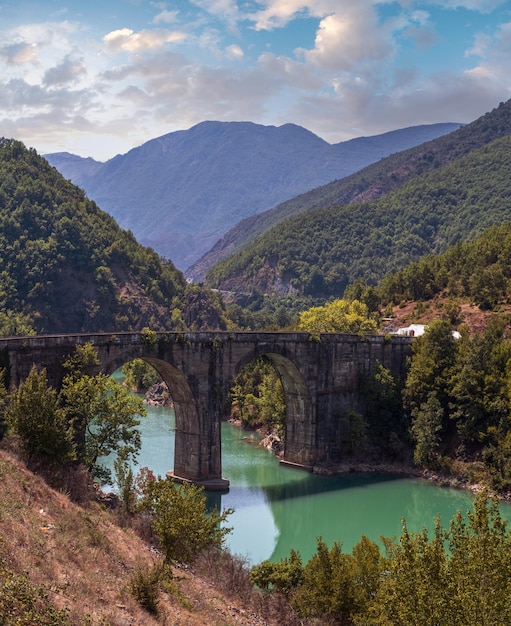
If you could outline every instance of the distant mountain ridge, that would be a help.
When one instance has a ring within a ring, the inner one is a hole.
[[[246,220],[223,238],[227,244],[237,247],[235,252],[212,267],[205,276],[210,286],[235,293],[260,293],[325,298],[342,296],[346,286],[360,278],[375,286],[384,276],[428,254],[441,252],[457,242],[473,239],[486,228],[511,220],[511,99],[471,123],[448,135],[382,160],[349,177],[309,192],[260,216]],[[253,237],[261,220],[266,221],[261,235]]]
[[[459,128],[459,124],[449,123],[407,128],[371,137],[363,137],[332,145],[300,126],[288,124],[279,127],[258,125],[250,122],[209,122],[200,123],[188,130],[174,132],[152,140],[104,163],[64,153],[45,154],[46,159],[67,178],[80,187],[124,228],[131,230],[140,243],[150,246],[181,269],[186,269],[209,250],[236,223],[328,182],[345,177],[386,156],[443,135]]]
[[[502,118],[502,111],[507,112],[508,104],[499,112],[487,113],[470,124],[462,126],[455,131],[397,152],[367,166],[344,178],[333,181],[297,196],[261,213],[249,217],[236,224],[220,238],[210,250],[185,271],[187,279],[197,282],[203,282],[209,269],[227,257],[239,251],[258,237],[284,220],[292,218],[302,213],[335,205],[374,201],[430,169],[434,169],[455,159],[469,151],[507,134],[509,130],[507,120]]]

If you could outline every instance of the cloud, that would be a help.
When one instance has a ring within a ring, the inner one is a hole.
[[[153,23],[156,24],[162,23],[169,24],[175,23],[180,12],[176,10],[170,11],[163,8],[160,13],[153,18]]]
[[[258,61],[262,71],[269,76],[273,76],[276,81],[283,86],[292,87],[298,90],[321,90],[323,85],[323,81],[314,67],[309,66],[291,59],[285,56],[276,56],[267,52],[261,55]]]
[[[237,45],[233,44],[228,46],[227,47],[225,51],[228,58],[237,59],[243,58],[244,54],[244,53],[241,47]]]
[[[143,21],[81,23],[77,21],[22,24],[9,30],[0,28],[0,119],[3,133],[13,127],[13,135],[39,148],[38,142],[66,145],[87,134],[87,145],[98,145],[96,156],[106,157],[113,150],[127,149],[166,132],[186,128],[205,119],[246,120],[267,124],[299,123],[332,142],[414,124],[448,120],[469,121],[511,95],[511,23],[495,26],[493,15],[477,33],[478,14],[504,4],[496,0],[479,1],[353,0],[192,0],[185,2],[149,2],[153,13]],[[421,51],[441,41],[436,31],[438,17],[463,5],[474,11],[464,28],[473,34],[473,43],[457,53],[465,69],[452,74],[426,65],[427,56]],[[403,51],[411,51],[409,60]]]
[[[304,57],[308,61],[326,68],[347,71],[361,71],[361,64],[377,62],[379,64],[390,58],[395,50],[387,29],[378,24],[377,17],[373,8],[365,2],[350,5],[349,9],[327,16],[321,20],[316,36],[314,49],[303,51]]]
[[[495,36],[495,47],[494,52],[504,63],[505,61],[508,65],[510,61],[511,49],[511,22],[500,25],[500,26]]]
[[[479,33],[475,36],[473,48],[465,51],[465,57],[474,56],[484,57],[488,48],[492,45],[492,40],[491,36],[485,33]]]
[[[111,32],[104,36],[103,40],[110,51],[117,51],[136,52],[151,49],[158,48],[167,43],[181,42],[188,37],[185,33],[177,31],[155,30],[143,30],[137,33],[128,28],[123,28]]]
[[[235,19],[239,14],[236,0],[190,0],[192,4],[211,14],[227,19]]]
[[[309,2],[302,0],[266,0],[265,4],[266,8],[250,14],[247,17],[254,22],[254,30],[271,30],[275,28],[281,28],[297,17],[308,15],[318,17],[324,17],[330,13],[335,11],[334,2],[322,0],[315,0]],[[337,6],[338,9],[340,4],[338,1]]]
[[[503,66],[498,69],[493,65],[483,64],[459,74],[446,71],[425,76],[416,70],[400,70],[394,73],[393,82],[380,89],[377,81],[345,74],[332,83],[332,90],[314,91],[297,101],[290,112],[295,122],[312,130],[329,141],[334,142],[362,135],[372,135],[408,126],[450,121],[467,123],[495,107],[499,101],[506,100],[511,97],[510,70]],[[342,120],[342,125],[335,126],[331,120]]]
[[[507,0],[428,0],[429,5],[438,5],[446,9],[458,9],[463,8],[472,11],[476,11],[482,13],[490,13],[496,9],[506,4]]]
[[[83,61],[73,60],[70,56],[66,56],[62,62],[56,66],[47,70],[44,75],[43,80],[43,85],[47,87],[53,87],[58,85],[62,86],[63,85],[74,83],[82,76],[86,75],[87,71]]]
[[[4,58],[9,65],[22,65],[28,63],[35,62],[38,57],[38,46],[34,43],[21,42],[17,43],[9,44],[0,47],[0,58]]]
[[[6,117],[12,119],[26,115],[30,110],[37,116],[37,112],[43,109],[47,112],[52,111],[56,112],[56,118],[62,120],[68,117],[72,111],[81,110],[84,114],[92,105],[95,95],[93,90],[47,89],[40,85],[32,85],[21,79],[12,79],[7,82],[3,83],[0,92],[0,109]]]

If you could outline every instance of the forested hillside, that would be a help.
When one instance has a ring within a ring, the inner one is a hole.
[[[395,168],[385,169],[385,161],[356,175],[351,192],[340,182],[339,191],[359,201],[352,204],[334,204],[298,215],[269,230],[237,253],[217,264],[206,276],[210,285],[237,292],[245,292],[254,288],[267,293],[293,294],[324,298],[342,295],[346,285],[360,277],[375,285],[386,275],[432,252],[440,252],[458,241],[471,239],[488,227],[511,219],[510,193],[511,102],[507,102],[475,122],[430,144],[428,149],[392,157]],[[370,199],[386,181],[390,191],[375,201]]]
[[[123,330],[140,329],[147,324],[156,329],[168,329],[177,323],[184,326],[185,297],[192,303],[197,294],[185,295],[186,284],[182,275],[171,263],[162,259],[152,250],[139,245],[132,234],[119,228],[114,219],[102,211],[75,186],[66,180],[33,150],[28,150],[19,141],[2,139],[0,145],[0,334],[12,334]],[[212,321],[217,328],[220,322],[217,312]]]
[[[473,241],[467,242],[459,242],[440,255],[429,255],[417,262],[409,265],[395,273],[387,275],[378,286],[377,292],[383,305],[390,303],[396,304],[406,301],[428,301],[440,295],[460,300],[466,299],[476,304],[483,310],[490,310],[503,303],[509,302],[511,298],[511,221],[489,228]]]

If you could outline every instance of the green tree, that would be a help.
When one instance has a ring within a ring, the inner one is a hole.
[[[452,378],[452,401],[451,418],[456,422],[458,431],[465,445],[469,448],[477,448],[488,439],[489,433],[503,439],[509,429],[510,402],[509,389],[511,354],[511,343],[505,337],[506,319],[493,318],[488,323],[483,333],[472,337],[466,337],[462,343],[456,371]]]
[[[104,483],[112,481],[111,471],[97,462],[99,458],[113,453],[121,456],[122,460],[135,459],[141,446],[138,418],[146,415],[142,399],[131,394],[125,388],[110,377],[100,374],[91,375],[84,372],[94,370],[97,362],[97,354],[91,345],[78,346],[76,353],[65,364],[69,372],[64,378],[60,394],[61,399],[66,416],[73,428],[78,458],[94,476]]]
[[[495,626],[511,623],[511,537],[506,523],[501,517],[497,500],[489,497],[487,491],[482,491],[474,500],[474,510],[468,512],[465,518],[459,511],[451,522],[448,534],[448,545],[450,554],[447,591],[452,597],[452,624],[469,626],[488,625]]]
[[[10,337],[11,336],[30,336],[36,334],[34,328],[32,319],[30,315],[23,313],[15,313],[11,310],[9,310],[0,312],[0,336]]]
[[[444,549],[445,534],[437,519],[433,540],[430,541],[426,530],[412,534],[408,532],[405,519],[403,521],[403,528],[398,544],[386,539],[389,555],[385,563],[385,575],[381,577],[377,590],[372,601],[367,605],[366,609],[355,621],[357,625],[386,626],[454,626],[455,622],[451,621],[448,602],[449,596],[447,589],[449,583],[446,553]]]
[[[58,395],[55,389],[48,387],[45,368],[39,371],[33,367],[25,381],[21,383],[11,396],[7,412],[7,419],[10,427],[20,438],[23,449],[29,458],[35,456],[41,456],[58,463],[63,464],[74,458],[74,449],[71,430],[65,414],[60,407]]]
[[[152,515],[152,526],[167,563],[190,563],[201,552],[209,548],[222,548],[225,537],[232,529],[222,526],[228,516],[232,513],[232,509],[227,509],[220,513],[215,510],[208,513],[205,497],[203,493],[203,488],[188,483],[177,485],[169,479],[159,480],[146,482],[140,508]]]
[[[160,380],[157,372],[153,367],[141,359],[135,359],[123,365],[122,371],[125,376],[124,385],[130,390],[137,392],[149,389]]]
[[[263,423],[275,428],[282,437],[284,433],[284,424],[286,412],[285,396],[283,387],[280,379],[277,373],[273,367],[271,365],[264,374],[261,382],[258,388],[259,398],[259,413],[260,419]]]
[[[266,560],[255,566],[251,569],[250,576],[251,582],[260,589],[267,591],[277,591],[287,596],[293,591],[297,589],[303,582],[303,569],[302,560],[298,552],[291,550],[289,557],[277,562],[273,562]]]
[[[370,316],[367,305],[357,300],[348,301],[340,299],[320,307],[313,307],[300,313],[296,329],[316,335],[329,332],[340,333],[355,333],[360,334],[377,332],[377,324]]]
[[[418,459],[423,463],[426,459],[435,458],[439,444],[445,437],[452,422],[449,417],[452,399],[452,378],[455,372],[458,346],[452,334],[450,324],[444,320],[434,320],[426,329],[425,334],[413,340],[413,353],[403,392],[403,404],[414,423],[412,434],[421,444],[421,448],[418,452]],[[428,436],[432,437],[431,441],[426,440]]]
[[[409,534],[405,520],[399,543],[389,539],[385,540],[388,554],[376,594],[365,610],[356,616],[355,623],[359,626],[472,626],[500,626],[511,622],[511,604],[509,600],[511,591],[511,536],[500,514],[497,500],[489,498],[487,492],[483,491],[475,497],[474,511],[469,511],[466,516],[459,511],[450,523],[449,530],[445,530],[437,519],[433,537],[429,539],[427,531]]]
[[[267,357],[262,356],[255,360],[242,370],[235,380],[230,392],[231,416],[240,420],[245,427],[253,428],[265,425],[270,429],[276,429],[281,436],[284,430],[285,414],[285,393],[279,375]]]
[[[338,624],[351,624],[354,617],[365,610],[366,605],[377,591],[382,571],[383,561],[378,546],[364,536],[350,554],[343,553],[341,546],[337,541],[330,550],[320,537],[318,540],[316,552],[303,568],[303,580],[291,597],[291,603],[302,617],[334,619]]]
[[[407,457],[410,444],[408,432],[409,428],[409,422],[403,411],[402,394],[402,387],[403,381],[393,376],[389,370],[378,362],[373,372],[362,378],[361,395],[366,399],[367,405],[366,415],[368,424],[367,435],[373,444],[385,453],[386,458],[402,460]]]
[[[344,294],[344,299],[351,301],[358,300],[366,305],[370,313],[378,312],[379,308],[379,297],[376,291],[375,287],[367,285],[363,279],[359,278],[351,284],[346,287]]]
[[[425,402],[412,410],[412,435],[416,443],[414,454],[414,460],[417,466],[429,466],[433,465],[437,457],[439,447],[441,440],[440,434],[444,412],[436,394],[433,390],[428,396]]]

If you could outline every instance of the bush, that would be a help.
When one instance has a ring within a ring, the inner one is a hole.
[[[129,583],[129,591],[141,606],[148,612],[153,615],[157,615],[159,602],[158,598],[160,581],[163,572],[161,564],[158,563],[149,569],[144,569],[139,564]]]
[[[62,465],[74,458],[74,448],[72,440],[72,433],[64,413],[60,408],[58,395],[55,389],[47,386],[46,369],[39,371],[33,367],[26,380],[22,382],[12,396],[7,411],[8,422],[12,430],[20,437],[23,450],[29,458],[36,456],[44,457]]]
[[[169,479],[149,481],[146,486],[143,498],[140,505],[141,510],[149,512],[152,517],[152,526],[168,564],[177,562],[184,563],[191,563],[196,556],[206,549],[213,547],[218,548],[222,547],[225,536],[232,529],[220,527],[233,510],[229,509],[220,514],[215,510],[208,513],[203,489],[191,484],[177,485]]]

